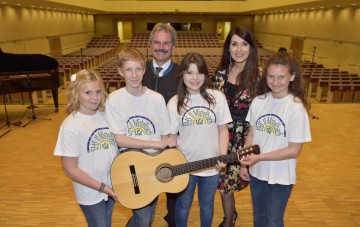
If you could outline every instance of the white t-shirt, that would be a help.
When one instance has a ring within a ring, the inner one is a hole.
[[[187,109],[180,116],[177,111],[177,105],[178,99],[177,95],[171,98],[167,106],[169,113],[171,125],[171,134],[179,134],[177,138],[177,144],[180,151],[183,152],[188,162],[191,162],[219,156],[218,125],[223,125],[232,121],[231,115],[226,100],[225,95],[220,91],[211,89],[207,89],[208,93],[215,97],[216,103],[215,107],[208,104],[200,94],[190,95],[190,100],[187,104]],[[198,172],[193,175],[201,176],[212,176],[218,174],[218,173],[213,167],[207,170]]]
[[[168,113],[167,113],[165,101],[162,95],[158,93],[146,88],[145,93],[140,96],[132,96],[125,87],[111,93],[106,103],[105,117],[111,126],[114,134],[124,135],[138,139],[154,141],[161,141],[161,136],[170,134],[170,126]],[[143,149],[146,151],[152,153],[157,151],[154,149]]]
[[[61,125],[54,153],[55,156],[78,157],[78,167],[81,169],[93,178],[100,182],[102,182],[111,187],[110,172],[110,168],[113,160],[116,156],[118,152],[118,148],[109,126],[105,120],[104,113],[99,111],[93,115],[85,115],[79,112],[68,115]],[[93,205],[103,200],[107,201],[108,197],[107,194],[98,192],[98,191],[77,183],[73,182],[76,198],[79,204],[86,205]]]
[[[294,100],[294,96],[290,94],[282,99],[273,98],[272,94],[268,93],[265,98],[256,97],[252,102],[246,119],[253,127],[254,131],[253,140],[253,144],[259,144],[261,154],[287,147],[289,142],[298,143],[308,142],[311,141],[310,126],[307,112],[301,101],[295,102]],[[274,161],[260,161],[250,168],[251,175],[261,180],[266,181],[270,184],[277,184],[288,185],[296,183],[296,159],[286,159],[288,160]]]

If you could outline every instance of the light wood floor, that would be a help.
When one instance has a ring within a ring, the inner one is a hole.
[[[360,146],[360,104],[313,104],[311,114],[320,118],[316,119],[311,118],[311,125],[313,142],[305,144],[303,151],[298,160],[298,181],[294,189],[287,208],[285,219],[286,226],[320,226],[324,227],[353,226],[360,226],[360,158],[357,152]],[[84,217],[79,207],[75,201],[71,181],[63,175],[59,157],[53,156],[53,151],[59,127],[65,116],[64,111],[64,105],[61,105],[59,113],[54,113],[50,102],[35,109],[36,117],[41,118],[51,118],[51,120],[38,119],[25,127],[3,127],[0,131],[0,135],[11,129],[11,131],[0,138],[0,226],[87,226]],[[236,226],[252,226],[252,211],[250,194],[248,188],[236,194],[236,207],[239,214]],[[132,212],[117,203],[113,212],[113,226],[124,226]],[[160,195],[153,226],[167,226],[162,218],[166,212],[164,195]],[[12,123],[19,120],[26,110],[26,105],[17,106],[11,105],[8,109]],[[221,221],[223,216],[219,194],[217,192],[216,197],[213,226],[217,226]],[[189,226],[199,226],[199,209],[195,199],[189,220]],[[5,124],[4,108],[0,105],[0,127]],[[27,110],[22,120],[25,124],[31,114],[31,110]]]

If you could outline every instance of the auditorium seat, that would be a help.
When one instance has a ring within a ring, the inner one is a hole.
[[[356,84],[355,86],[354,84],[354,89],[353,102],[355,103],[359,103],[360,101],[360,84]]]
[[[342,89],[340,85],[330,85],[329,88],[328,92],[327,97],[326,103],[339,103],[341,101],[342,93],[343,93]]]
[[[343,92],[341,100],[341,102],[353,102],[354,90],[354,86],[352,85],[343,85],[342,88]]]

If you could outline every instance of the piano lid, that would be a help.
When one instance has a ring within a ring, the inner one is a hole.
[[[13,72],[32,71],[55,70],[59,69],[58,68],[58,61],[51,57],[45,55],[39,54],[17,54],[7,53],[3,52],[0,47],[0,72]]]

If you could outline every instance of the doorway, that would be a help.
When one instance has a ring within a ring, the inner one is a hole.
[[[226,37],[230,30],[231,26],[231,22],[227,21],[220,21],[216,22],[216,32],[218,36],[219,42],[223,43],[224,42]]]
[[[291,36],[290,53],[292,53],[299,61],[302,60],[302,56],[304,43],[304,38],[295,36],[293,36],[292,38]]]
[[[132,35],[132,22],[130,21],[118,21],[117,25],[118,27],[118,36],[120,40],[120,43],[129,43],[131,41]]]

